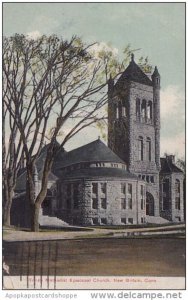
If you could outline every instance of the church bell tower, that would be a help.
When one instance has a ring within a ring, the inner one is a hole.
[[[134,55],[132,54],[129,65],[119,78],[115,84],[111,77],[108,84],[108,146],[122,159],[127,163],[129,171],[137,175],[141,179],[147,182],[147,191],[148,197],[153,204],[148,207],[148,214],[157,216],[159,213],[159,181],[160,159],[160,76],[156,66],[151,77],[148,77],[134,61]]]

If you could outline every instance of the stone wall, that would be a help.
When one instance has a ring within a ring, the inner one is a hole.
[[[70,224],[75,224],[80,225],[82,224],[80,215],[81,217],[82,206],[84,199],[83,194],[84,196],[83,189],[83,181],[81,180],[71,180],[67,181],[59,181],[59,189],[57,197],[58,201],[57,210],[56,215],[64,221]],[[78,208],[74,210],[74,201],[73,188],[75,184],[77,184],[79,189],[78,196]],[[71,185],[71,191],[69,195],[68,194],[67,189],[67,185]]]
[[[172,173],[170,174],[166,174],[160,175],[160,215],[170,221],[177,222],[183,222],[184,220],[184,212],[183,193],[183,183],[184,175],[181,173]],[[163,202],[162,187],[162,183],[164,179],[169,179],[169,209],[167,210],[163,210]],[[176,193],[176,189],[175,182],[177,178],[180,182],[180,209],[176,209],[175,204]]]
[[[130,96],[130,148],[131,152],[130,165],[129,167],[131,172],[146,172],[146,170],[150,171],[156,171],[155,154],[155,136],[154,115],[155,113],[153,109],[152,116],[152,121],[148,123],[139,121],[137,120],[136,111],[136,99],[144,100],[153,102],[153,87],[147,86],[137,83],[131,83]],[[138,161],[138,140],[139,136],[143,136],[143,161]],[[146,160],[146,138],[150,138],[151,142],[151,162]]]
[[[129,104],[129,83],[126,83],[122,86],[117,85],[114,87],[111,86],[111,88],[108,94],[108,147],[115,153],[124,161],[129,164],[130,143],[129,140]],[[126,111],[126,115],[125,116],[121,116],[117,118],[116,110],[119,104],[124,107],[125,107]]]
[[[151,86],[144,85],[139,83],[124,81],[124,84],[119,84],[114,87],[111,87],[109,98],[109,145],[115,153],[128,163],[129,170],[139,176],[140,175],[151,176],[155,179],[153,183],[146,183],[146,189],[154,198],[154,215],[159,217],[159,170],[158,166],[159,160],[158,154],[160,145],[158,128],[160,131],[160,123],[159,106],[158,102],[160,101],[159,96],[159,89],[154,88]],[[141,115],[139,121],[136,115],[136,101],[137,99],[149,101],[152,103],[152,120],[141,122]],[[122,103],[126,103],[126,108],[128,109],[126,118],[121,118],[120,120],[116,120],[115,108],[115,104],[118,100]],[[143,137],[143,161],[139,160],[138,153],[138,142],[139,136]],[[146,139],[150,137],[151,145],[151,160],[149,161],[146,157]]]
[[[172,206],[172,220],[175,222],[184,221],[184,214],[183,191],[183,181],[184,175],[180,173],[173,173],[171,176],[172,179],[171,180],[172,186],[171,190]],[[180,182],[180,209],[176,209],[175,206],[175,201],[176,193],[175,182],[177,178]]]
[[[79,206],[77,210],[73,209],[73,203],[70,209],[67,208],[67,198],[65,190],[65,185],[70,182],[66,181],[62,181],[62,194],[60,200],[61,204],[58,212],[58,216],[62,219],[70,224],[81,225],[111,225],[134,224],[140,224],[145,222],[145,212],[146,194],[145,183],[141,181],[133,180],[113,180],[115,179],[106,180],[106,178],[100,179],[101,180],[96,179],[90,180],[83,180],[79,182]],[[132,207],[130,210],[128,207],[127,192],[128,184],[132,184]],[[144,187],[144,205],[141,209],[140,187],[142,184]],[[98,189],[97,194],[92,194],[92,183],[97,183]],[[96,209],[92,208],[92,199],[97,197],[98,201],[98,205]],[[106,194],[102,193],[100,186],[101,183],[106,183]],[[126,195],[121,192],[121,183],[126,183]],[[126,209],[121,209],[121,199],[126,198]],[[101,199],[106,199],[106,209],[101,207]],[[78,182],[77,181],[70,181],[73,184]]]
[[[172,177],[171,179],[171,174],[168,174],[164,175],[160,175],[160,216],[170,221],[172,221],[172,202],[171,193],[172,181],[171,183]],[[163,198],[162,183],[164,179],[165,181],[165,179],[169,180],[169,188],[170,186],[169,193],[169,198],[168,196],[169,204],[169,209],[165,209],[164,211],[163,206]]]

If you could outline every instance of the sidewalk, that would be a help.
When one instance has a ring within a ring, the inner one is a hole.
[[[17,231],[9,229],[5,229],[3,232],[3,240],[8,242],[25,241],[29,241],[50,240],[57,240],[85,238],[89,236],[90,237],[96,237],[100,238],[104,237],[108,238],[108,237],[112,238],[117,236],[117,234],[146,232],[150,232],[150,236],[152,231],[155,231],[155,235],[158,230],[160,234],[160,231],[165,230],[163,231],[175,230],[184,230],[185,228],[185,224],[179,224],[177,225],[172,225],[148,228],[141,228],[119,229],[107,229],[91,228],[89,228],[94,230],[92,231],[65,231],[67,232],[59,231],[53,231],[53,232],[49,230],[48,232],[35,232]]]

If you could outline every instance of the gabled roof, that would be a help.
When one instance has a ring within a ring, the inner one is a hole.
[[[26,188],[26,179],[27,177],[26,170],[17,178],[15,191],[24,191]],[[57,176],[55,176],[51,171],[48,176],[48,180],[51,181],[56,181],[58,179]],[[42,173],[43,175],[42,168],[38,173],[38,179],[41,180],[42,180]]]
[[[46,157],[47,152],[49,145],[50,144],[48,144],[44,146],[38,159],[36,164],[37,168],[37,171],[40,172],[43,168]],[[60,162],[62,161],[64,156],[66,152],[64,148],[62,148],[57,154],[55,158],[54,157],[54,161],[52,167],[51,179],[52,178],[53,172],[56,176],[56,172],[55,172],[57,168],[58,167]],[[56,141],[58,147],[59,146],[61,145],[57,142]],[[50,176],[49,179],[50,181]]]
[[[183,173],[183,171],[179,168],[170,160],[166,158],[161,158],[160,160],[161,164],[161,168],[160,173]]]
[[[81,147],[75,149],[69,152],[65,153],[61,162],[60,165],[61,168],[64,167],[77,163],[84,162],[108,162],[123,163],[124,165],[124,161],[120,158],[111,150],[99,139],[96,140]]]
[[[129,65],[126,69],[122,74],[121,76],[117,82],[123,82],[125,79],[136,82],[146,85],[153,86],[153,84],[151,80],[148,77],[135,62],[134,59],[133,55],[132,58],[132,59]]]
[[[46,144],[42,149],[40,155],[37,160],[36,163],[37,170],[38,174],[38,179],[41,180],[42,180],[43,169],[47,151],[49,144]],[[23,169],[19,170],[18,177],[16,182],[16,186],[15,190],[18,191],[25,190],[26,188],[26,180],[27,176],[26,172],[26,168],[21,168]],[[57,176],[53,173],[55,173],[55,168],[56,164],[59,165],[59,161],[63,158],[65,151],[66,150],[62,149],[55,158],[54,161],[52,168],[52,170],[49,174],[48,179],[50,181],[55,181],[57,180]],[[59,145],[57,141],[57,145]]]

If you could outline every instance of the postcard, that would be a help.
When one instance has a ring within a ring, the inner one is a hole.
[[[185,236],[185,22],[185,2],[16,2],[3,2],[2,83],[2,175],[3,203],[2,207],[3,225],[2,247],[3,291],[7,298],[13,297],[9,292],[18,291],[19,299],[24,298],[24,291],[32,290],[34,298],[37,291],[54,292],[54,298],[62,297],[64,291],[71,291],[66,298],[74,298],[74,292],[95,290],[88,298],[144,298],[143,291],[169,290],[170,296],[161,294],[163,298],[181,298],[181,291],[185,290],[186,263]],[[113,290],[112,294],[99,294],[96,290]],[[156,293],[149,298],[160,298]]]

